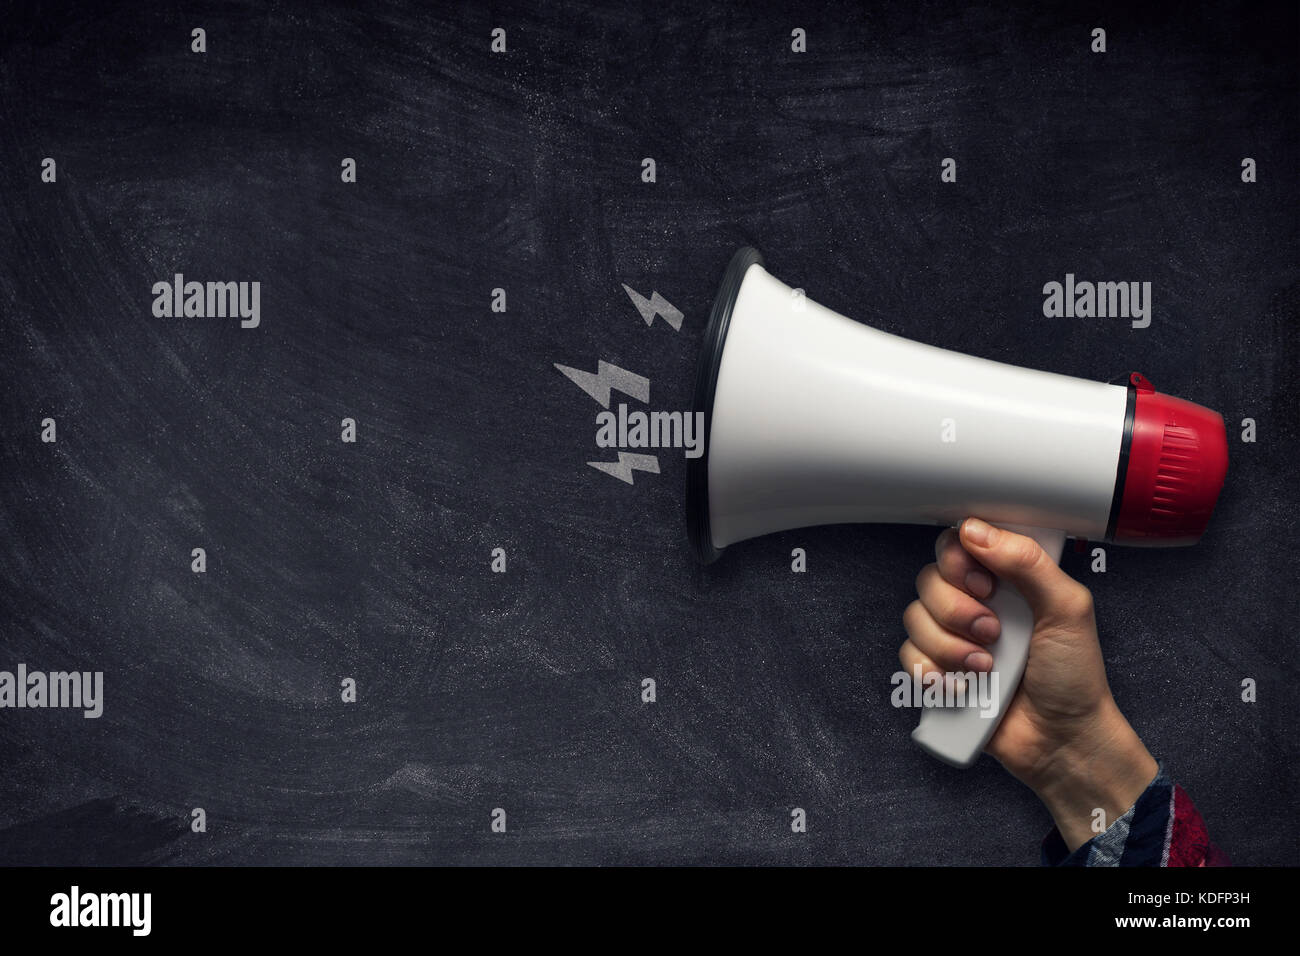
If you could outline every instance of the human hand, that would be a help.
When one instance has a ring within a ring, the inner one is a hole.
[[[1071,851],[1092,837],[1095,809],[1104,810],[1106,825],[1127,810],[1155,776],[1158,766],[1117,707],[1108,686],[1095,621],[1091,591],[1065,574],[1034,540],[969,517],[958,529],[945,529],[936,542],[936,562],[923,568],[916,580],[918,599],[908,606],[903,618],[908,637],[898,655],[908,674],[919,664],[922,675],[989,671],[1001,627],[993,611],[982,603],[999,586],[1014,586],[1032,610],[1035,622],[1023,679],[986,749],[1012,774],[1034,790],[1046,804]]]

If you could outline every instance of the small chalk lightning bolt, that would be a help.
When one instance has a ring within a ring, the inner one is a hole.
[[[605,408],[609,409],[611,389],[615,389],[643,402],[649,401],[650,380],[599,359],[597,372],[593,373],[555,363],[555,367]]]
[[[645,321],[647,325],[652,325],[656,315],[661,316],[675,331],[679,331],[684,318],[683,313],[673,306],[656,291],[652,292],[651,298],[647,299],[639,293],[624,283],[623,288]]]
[[[638,470],[654,474],[660,474],[658,461],[656,456],[630,453],[619,451],[617,462],[587,462],[591,467],[613,476],[630,485],[634,484],[633,472]]]

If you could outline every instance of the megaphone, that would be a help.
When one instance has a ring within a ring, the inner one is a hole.
[[[705,454],[688,461],[686,502],[689,538],[698,560],[709,564],[733,543],[782,530],[845,522],[955,524],[970,515],[1033,537],[1058,562],[1067,537],[1135,545],[1186,545],[1201,538],[1221,489],[1227,468],[1227,440],[1222,416],[1210,409],[1157,392],[1143,376],[1132,372],[1121,384],[1096,382],[987,360],[920,343],[869,327],[818,305],[768,273],[757,250],[743,247],[728,264],[710,313],[698,366],[693,408],[705,416]],[[991,706],[926,707],[912,737],[925,751],[957,767],[972,765],[997,727],[1023,675],[1033,623],[1030,608],[1013,588],[1001,582],[988,603],[1001,621],[1001,635],[991,648],[997,680]]]

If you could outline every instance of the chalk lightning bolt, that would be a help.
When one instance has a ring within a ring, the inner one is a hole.
[[[650,380],[599,359],[597,372],[593,373],[555,363],[555,367],[605,408],[609,409],[611,389],[615,389],[643,402],[649,401]]]
[[[683,313],[674,307],[656,291],[652,292],[652,296],[649,300],[627,285],[623,283],[623,288],[645,321],[647,325],[652,325],[656,315],[661,316],[675,331],[679,331],[684,318]]]
[[[660,473],[657,457],[652,455],[635,454],[619,451],[617,462],[587,462],[591,467],[613,476],[630,485],[634,484],[633,472],[638,470],[655,474]]]

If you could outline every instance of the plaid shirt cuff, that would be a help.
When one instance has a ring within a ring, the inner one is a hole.
[[[1043,866],[1137,866],[1141,867],[1218,866],[1230,865],[1226,856],[1209,840],[1204,821],[1183,789],[1172,782],[1161,763],[1156,776],[1134,804],[1105,830],[1071,853],[1055,826],[1042,842],[1041,861]]]

